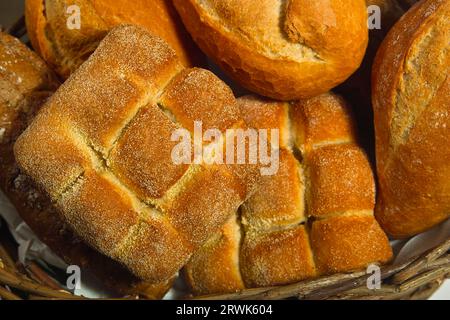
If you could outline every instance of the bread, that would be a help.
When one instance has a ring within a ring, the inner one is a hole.
[[[53,74],[37,55],[16,39],[4,33],[0,33],[0,183],[0,188],[16,207],[20,215],[44,243],[48,246],[69,265],[78,265],[83,272],[89,272],[98,278],[105,287],[123,295],[138,295],[150,298],[161,298],[171,286],[172,281],[155,284],[141,281],[116,262],[102,255],[89,247],[74,234],[59,216],[57,210],[50,200],[27,176],[20,172],[13,153],[13,146],[17,138],[27,127],[41,107],[59,85]]]
[[[367,14],[364,0],[338,0],[328,1],[292,0],[288,1],[266,0],[257,1],[249,0],[174,0],[175,5],[186,27],[201,49],[231,76],[237,82],[251,91],[273,98],[287,100],[312,97],[325,92],[341,83],[351,75],[361,63],[368,41]]]
[[[448,156],[444,147],[448,120],[448,81],[447,77],[449,65],[448,44],[448,25],[449,1],[425,2],[412,9],[394,28],[379,51],[374,72],[374,93],[373,98],[376,117],[378,168],[380,179],[380,194],[377,215],[387,231],[396,237],[406,237],[423,231],[444,220],[449,217],[449,199],[450,190],[447,185]],[[388,65],[392,66],[388,73],[380,71]],[[393,46],[394,41],[399,41],[397,45]],[[432,42],[427,40],[432,36]]]
[[[450,216],[450,150],[447,146],[450,133],[449,75],[450,61],[450,30],[449,26],[450,0],[436,0],[434,1],[422,1],[412,8],[393,28],[384,41],[377,55],[373,72],[373,102],[375,117],[377,156],[377,168],[379,179],[379,192],[376,210],[376,215],[384,229],[392,236],[398,238],[408,237],[424,231],[445,220]]]
[[[184,69],[173,50],[161,39],[136,26],[120,26],[113,29],[90,58],[59,89],[16,143],[15,154],[20,168],[45,190],[56,204],[63,218],[81,239],[100,252],[125,266],[140,278],[155,283],[165,281],[173,277],[200,245],[220,229],[245,198],[248,185],[245,176],[245,166],[230,167],[212,164],[175,164],[171,154],[177,142],[171,139],[173,132],[185,128],[192,131],[194,121],[202,121],[204,130],[214,128],[222,130],[244,126],[232,92],[224,83],[208,71],[200,69]]]
[[[231,292],[247,288],[289,284],[300,280],[338,272],[347,272],[363,268],[372,263],[385,263],[391,259],[392,253],[388,239],[373,216],[375,189],[373,174],[365,153],[357,144],[354,125],[350,110],[341,97],[329,93],[310,99],[297,102],[290,106],[286,103],[268,101],[253,97],[240,98],[238,103],[250,127],[280,129],[280,168],[276,175],[263,177],[258,189],[241,207],[222,230],[210,239],[193,257],[185,269],[186,277],[195,294],[200,295]]]
[[[167,41],[176,51],[180,58],[182,64],[188,67],[203,64],[203,57],[185,30],[170,0],[116,0],[112,1],[100,0],[26,0],[26,22],[29,36],[35,50],[62,76],[66,78],[80,66],[96,48],[99,42],[112,27],[123,23],[136,24],[145,27],[151,32]],[[67,27],[67,23],[73,15],[73,11],[67,11],[68,7],[76,5],[80,8],[81,28],[71,30]]]

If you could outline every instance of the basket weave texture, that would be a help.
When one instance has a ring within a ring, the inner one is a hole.
[[[199,299],[232,300],[288,299],[289,298],[302,299],[374,300],[429,299],[446,279],[450,279],[450,237],[440,245],[417,257],[411,259],[400,265],[394,266],[387,265],[381,268],[381,274],[382,284],[380,289],[373,290],[368,289],[367,282],[371,276],[364,271],[328,276],[284,286],[252,289],[233,294],[200,297]],[[74,295],[68,291],[53,278],[45,269],[33,261],[24,265],[17,262],[17,246],[10,235],[4,222],[0,230],[0,298],[5,299],[85,299]],[[123,299],[138,299],[141,297],[117,297]]]

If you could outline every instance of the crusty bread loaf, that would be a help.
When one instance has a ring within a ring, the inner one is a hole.
[[[250,127],[280,130],[280,169],[276,175],[263,177],[258,189],[242,206],[239,213],[232,217],[222,231],[211,238],[193,257],[185,269],[187,280],[196,295],[231,292],[246,288],[286,284],[325,274],[351,271],[365,267],[371,263],[384,263],[391,259],[392,254],[388,239],[373,216],[375,185],[369,161],[356,141],[354,125],[349,108],[341,98],[332,94],[326,94],[292,104],[266,101],[253,97],[239,98],[239,105]]]
[[[167,41],[177,53],[182,63],[187,67],[199,65],[203,62],[203,57],[184,28],[170,0],[112,0],[26,0],[26,22],[29,36],[35,50],[62,76],[66,78],[80,66],[96,48],[99,42],[113,26],[125,23],[140,25],[146,28],[151,32]],[[68,30],[67,23],[73,12],[66,9],[76,4],[80,9],[81,29]]]
[[[414,6],[393,28],[384,41],[377,55],[373,72],[373,103],[375,115],[377,154],[377,166],[379,181],[379,192],[376,210],[376,215],[384,229],[394,237],[407,237],[421,232],[447,219],[450,215],[450,150],[447,146],[450,133],[450,81],[449,77],[450,65],[450,29],[449,25],[450,7],[450,0],[425,0]]]
[[[256,1],[252,0],[174,0],[175,5],[191,35],[203,51],[228,73],[234,80],[251,91],[273,98],[288,100],[311,97],[325,92],[341,83],[351,75],[361,63],[368,42],[367,14],[364,0],[335,0],[329,1],[291,0],[287,1],[269,0]]]
[[[119,294],[125,295],[136,294],[150,298],[160,298],[168,291],[172,281],[166,281],[160,284],[154,284],[141,281],[116,262],[102,255],[85,244],[71,231],[61,218],[50,200],[26,175],[22,174],[17,166],[13,151],[13,146],[17,138],[25,129],[48,98],[59,85],[58,81],[41,59],[18,40],[0,32],[0,188],[11,201],[21,216],[43,242],[47,245],[68,264],[78,265],[83,272],[89,272],[97,277],[105,286]]]
[[[239,167],[235,170],[223,165],[191,164],[177,165],[172,158],[172,150],[177,143],[170,137],[179,129],[192,130],[194,121],[202,121],[204,130],[238,128],[244,125],[231,90],[220,80],[208,71],[200,69],[184,69],[173,50],[161,39],[136,26],[120,26],[113,29],[90,58],[57,91],[15,145],[15,153],[19,166],[49,194],[70,227],[89,245],[124,265],[138,277],[154,282],[167,281],[188,261],[195,249],[220,229],[245,198],[248,184]]]

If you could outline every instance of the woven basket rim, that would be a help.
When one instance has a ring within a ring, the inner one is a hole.
[[[282,286],[248,289],[236,293],[195,297],[189,296],[185,299],[216,300],[275,300],[293,298],[301,300],[393,300],[406,299],[410,300],[427,299],[435,293],[446,279],[450,279],[450,236],[439,245],[415,257],[411,258],[399,265],[385,265],[380,267],[382,284],[379,289],[369,289],[367,285],[370,274],[363,270],[350,273],[342,273],[316,278]],[[9,231],[5,222],[0,225],[0,297],[4,299],[21,299],[25,296],[29,299],[85,299],[69,292],[61,285],[53,279],[51,275],[35,262],[31,261],[25,265],[20,264],[12,257],[11,249],[17,250],[17,244],[7,240]],[[125,296],[118,299],[140,299],[145,297],[133,296]]]

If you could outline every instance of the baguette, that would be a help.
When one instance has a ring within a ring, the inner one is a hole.
[[[325,92],[343,82],[358,68],[363,58],[368,40],[367,13],[364,0],[335,0],[329,1],[291,0],[287,1],[269,0],[224,0],[174,0],[175,5],[186,27],[201,49],[221,67],[235,81],[253,92],[276,99],[289,100],[312,97]]]
[[[257,190],[241,207],[239,213],[234,215],[223,229],[209,240],[192,258],[184,271],[187,281],[196,295],[201,295],[234,292],[247,288],[283,285],[327,274],[352,271],[367,267],[370,263],[386,263],[391,259],[392,253],[388,239],[374,218],[375,184],[370,164],[364,152],[357,144],[354,125],[350,110],[341,98],[330,93],[315,98],[298,102],[290,106],[286,103],[268,101],[253,97],[239,98],[239,104],[248,124],[253,127],[279,129],[282,137],[280,145],[280,169],[276,175],[263,177]]]
[[[450,59],[450,30],[449,26],[450,0],[426,0],[418,3],[395,25],[386,38],[377,54],[373,70],[373,104],[375,116],[377,165],[379,188],[376,215],[384,229],[394,238],[406,238],[424,231],[449,218],[450,214],[450,150],[447,146],[450,133],[449,75]]]
[[[204,129],[214,128],[222,130],[244,126],[232,92],[224,83],[208,71],[200,69],[184,69],[173,50],[162,40],[150,34],[141,27],[124,25],[114,28],[102,42],[93,55],[58,90],[15,144],[15,155],[20,168],[48,194],[65,221],[78,236],[96,250],[122,264],[140,278],[155,283],[167,281],[173,277],[196,249],[222,226],[245,199],[248,186],[245,174],[245,166],[228,167],[211,164],[175,164],[170,153],[177,143],[170,138],[177,129],[192,130],[194,121],[202,120]]]
[[[110,29],[117,25],[126,23],[140,25],[146,28],[151,32],[167,41],[176,51],[182,64],[188,67],[203,64],[204,57],[195,45],[184,28],[170,0],[117,0],[111,1],[99,0],[26,0],[25,12],[28,33],[34,49],[65,79],[78,68],[89,56],[95,49],[100,41]],[[80,9],[80,16],[81,22],[80,29],[69,29],[67,24],[74,12],[66,10],[75,5]]]

